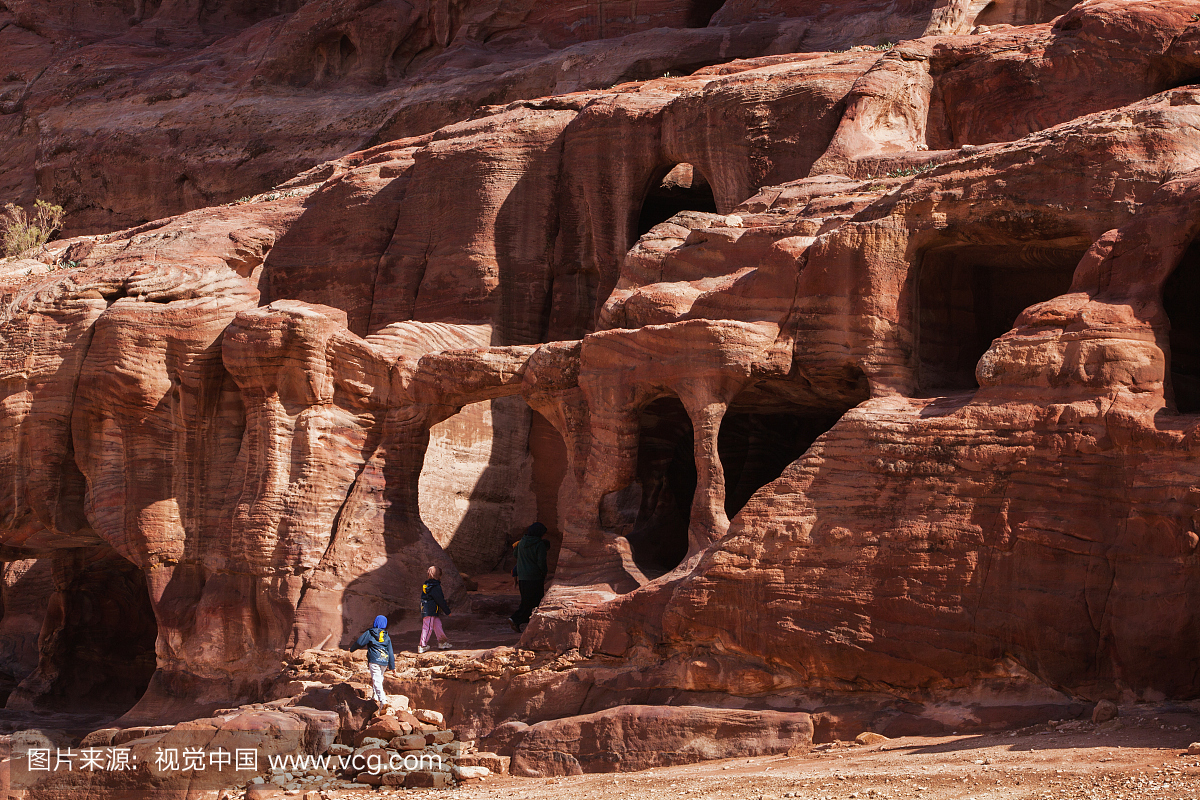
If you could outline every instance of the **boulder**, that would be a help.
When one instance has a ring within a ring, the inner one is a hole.
[[[439,712],[427,709],[419,709],[414,712],[414,715],[419,721],[428,725],[442,726],[444,723],[444,716]]]
[[[381,784],[385,786],[403,786],[407,777],[407,773],[402,771],[391,771],[383,774]]]
[[[396,737],[406,735],[412,731],[411,725],[391,715],[387,715],[374,718],[355,738],[355,744],[359,745],[365,738],[374,738],[386,742]]]
[[[421,770],[408,773],[404,780],[404,787],[409,788],[446,788],[450,786],[452,778],[449,772]]]
[[[476,780],[484,778],[491,774],[491,770],[484,766],[463,766],[455,765],[451,770],[451,774],[456,781],[463,781]]]
[[[855,742],[860,745],[875,745],[882,744],[890,740],[889,738],[880,734],[874,732],[866,731],[855,736]]]
[[[451,760],[454,765],[462,767],[470,767],[477,766],[486,767],[492,774],[508,774],[511,760],[511,756],[503,756],[488,752],[478,752],[453,757]]]
[[[811,744],[813,728],[809,714],[797,712],[747,711],[695,707],[621,706],[592,714],[536,723],[524,732],[512,756],[511,773],[531,777],[594,772],[626,771],[694,762],[711,759],[784,753],[798,744]],[[454,763],[465,766],[460,758]]]
[[[1091,720],[1095,724],[1099,724],[1107,722],[1114,719],[1118,716],[1118,707],[1112,701],[1106,700],[1102,700],[1097,703],[1092,712]]]
[[[389,745],[393,748],[399,751],[414,751],[423,750],[426,745],[426,737],[421,735],[414,734],[412,735],[398,736],[389,741]]]

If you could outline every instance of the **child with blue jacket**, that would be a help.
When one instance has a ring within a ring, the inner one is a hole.
[[[427,645],[432,633],[439,639],[438,649],[448,649],[452,647],[445,634],[439,617],[440,613],[450,614],[450,610],[445,598],[440,584],[441,570],[435,566],[430,566],[427,572],[427,578],[422,586],[421,603],[423,617],[421,633],[417,653],[424,653],[429,649]]]
[[[391,639],[386,629],[388,623],[385,616],[380,615],[375,618],[372,627],[359,636],[351,652],[366,647],[369,672],[371,676],[374,697],[381,707],[386,706],[387,700],[383,685],[383,676],[384,666],[394,671],[395,667],[394,653]]]

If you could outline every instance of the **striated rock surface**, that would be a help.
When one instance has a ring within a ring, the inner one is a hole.
[[[974,18],[967,9],[944,10],[936,0],[895,4],[864,0],[830,9],[817,3],[777,4],[766,10],[754,4],[700,0],[567,4],[481,0],[348,0],[186,3],[118,0],[53,2],[16,0],[0,5],[0,130],[8,144],[0,159],[0,196],[28,204],[39,196],[65,205],[69,232],[99,233],[262,192],[308,168],[369,145],[427,133],[471,117],[481,107],[693,71],[739,58],[877,44],[918,36],[931,27],[968,31]],[[999,23],[1047,21],[1060,11],[1046,7],[1033,14],[993,13]]]
[[[515,737],[511,773],[529,777],[627,771],[694,762],[714,758],[761,755],[807,749],[812,740],[812,725],[808,714],[722,710],[687,706],[621,706],[593,714],[541,722],[518,731]]]
[[[468,574],[497,566],[511,538],[536,512],[552,525],[555,582],[514,652],[495,651],[429,675],[415,667],[390,683],[474,737],[492,733],[516,769],[545,774],[651,766],[675,751],[678,718],[716,740],[739,708],[781,715],[754,752],[774,752],[795,739],[986,727],[1099,700],[1197,696],[1200,335],[1191,301],[1200,285],[1200,3],[1118,0],[968,13],[967,4],[863,6],[827,14],[803,2],[760,6],[730,1],[718,9],[651,3],[636,18],[572,25],[559,10],[455,6],[404,10],[373,4],[313,3],[263,20],[207,18],[154,29],[194,44],[193,65],[267,38],[249,82],[297,115],[342,115],[348,128],[308,136],[309,156],[287,147],[291,171],[349,150],[246,202],[197,209],[123,231],[64,240],[1,273],[0,554],[10,561],[54,559],[54,596],[41,627],[38,664],[9,702],[46,705],[79,689],[63,650],[70,609],[105,575],[125,581],[113,599],[133,638],[155,632],[154,679],[130,718],[162,720],[278,692],[281,658],[347,645],[375,613],[415,621],[420,575],[437,564],[454,603]],[[378,58],[408,48],[421,78],[455,69],[459,88],[525,54],[579,70],[567,85],[531,83],[485,108],[444,86],[392,85]],[[613,88],[601,66],[639,49],[744,36],[678,76],[672,61]],[[20,611],[0,632],[10,663],[29,665],[28,620]],[[70,20],[9,7],[25,30],[66,31]],[[874,34],[910,38],[890,48],[816,53]],[[116,57],[147,23],[122,28],[90,45]],[[406,123],[413,102],[433,96],[457,111]],[[387,101],[387,122],[345,109]],[[613,740],[637,741],[620,763],[605,761]],[[201,205],[147,193],[163,210]],[[72,99],[43,114],[84,115]],[[192,94],[159,100],[181,114]],[[130,101],[115,86],[96,106]]]

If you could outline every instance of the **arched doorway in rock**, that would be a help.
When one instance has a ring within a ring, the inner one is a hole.
[[[688,553],[692,506],[698,482],[694,445],[694,427],[681,401],[672,394],[649,402],[640,413],[636,478],[628,486],[605,497],[600,509],[602,529],[626,537],[635,564],[651,581],[676,568]],[[832,400],[827,404],[805,405],[794,403],[777,393],[754,386],[735,398],[724,415],[718,435],[718,454],[724,471],[725,513],[731,520],[758,490],[779,477],[787,466],[799,458],[852,407],[868,397],[865,383],[849,397]]]
[[[558,554],[561,535],[558,528],[557,503],[559,487],[568,469],[566,447],[554,426],[516,395],[465,405],[458,413],[431,428],[418,486],[422,520],[461,572],[474,576],[502,569],[510,554],[512,540],[531,522],[538,520],[547,526],[551,549],[551,568]]]
[[[660,169],[653,177],[642,204],[636,224],[635,240],[643,235],[656,225],[666,221],[679,212],[688,210],[702,212],[717,213],[717,207],[712,189],[706,178],[689,163],[682,163]]]
[[[1173,398],[1176,411],[1187,414],[1200,413],[1200,315],[1196,308],[1196,299],[1200,297],[1200,238],[1193,241],[1165,283],[1163,289],[1163,307],[1169,320],[1169,354],[1167,370],[1168,386],[1168,401]]]
[[[52,555],[55,589],[46,599],[46,610],[38,645],[38,665],[11,693],[6,705],[11,708],[33,708],[81,713],[122,714],[139,702],[156,670],[157,625],[143,571],[107,546],[101,546],[59,551]]]
[[[600,510],[600,526],[613,535],[622,536],[628,541],[633,561],[647,578],[654,579],[674,569],[686,556],[689,544],[688,533],[692,504],[698,481],[694,455],[694,427],[679,397],[669,395],[653,400],[642,408],[639,419],[636,477],[629,485],[604,497]]]
[[[1004,24],[1013,25],[1028,25],[1048,22],[1068,11],[1079,0],[992,0],[983,7],[975,17],[972,24],[976,26],[988,26]]]
[[[1027,307],[1069,292],[1076,265],[1085,250],[1039,246],[1031,244],[1005,245],[956,245],[927,250],[921,257],[916,277],[915,330],[919,390],[926,394],[977,388],[976,365],[994,339],[1011,329],[1018,315]]]

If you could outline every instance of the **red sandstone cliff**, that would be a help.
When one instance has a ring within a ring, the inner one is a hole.
[[[38,195],[68,209],[68,232],[103,232],[259,193],[314,165],[369,145],[428,132],[473,116],[480,107],[676,74],[742,57],[877,44],[921,35],[934,17],[970,27],[959,9],[934,9],[934,0],[896,4],[861,0],[834,10],[817,3],[758,5],[684,0],[569,5],[487,0],[383,0],[277,0],[268,3],[111,0],[89,3],[14,0],[0,4],[0,134],[8,144],[0,159],[0,196],[29,204]]]
[[[521,642],[536,651],[612,658],[618,678],[583,700],[559,687],[537,714],[591,712],[657,697],[867,693],[930,703],[979,697],[1195,696],[1198,331],[1189,303],[1200,277],[1200,2],[1091,2],[1072,9],[1024,4],[973,33],[964,6],[906,4],[902,12],[849,5],[832,17],[801,2],[774,6],[777,18],[759,19],[735,1],[717,9],[653,3],[634,17],[586,17],[579,25],[536,7],[312,3],[261,19],[234,8],[200,14],[182,4],[113,12],[87,41],[89,81],[131,54],[151,61],[137,77],[85,89],[53,42],[67,41],[80,22],[11,3],[1,36],[24,37],[0,56],[51,66],[21,92],[4,190],[23,198],[41,189],[67,201],[79,232],[196,208],[137,227],[57,242],[38,260],[5,263],[2,355],[1,541],[6,559],[54,558],[56,604],[87,593],[88,575],[107,568],[77,551],[134,564],[129,585],[144,580],[157,627],[157,674],[143,709],[257,695],[285,652],[342,642],[369,607],[412,611],[414,575],[486,556],[446,552],[423,518],[422,471],[436,426],[469,408],[472,420],[437,445],[496,440],[524,458],[534,430],[554,443],[523,461],[510,457],[503,474],[542,475],[535,496],[501,495],[496,507],[533,509],[554,495],[562,540],[554,586]],[[523,687],[487,688],[468,723],[479,732],[526,711]],[[60,663],[51,647],[15,702],[36,703]],[[317,166],[246,202],[207,206]],[[908,39],[889,50],[839,48],[874,36]],[[380,65],[400,52],[418,64],[399,77]],[[629,72],[646,54],[674,52],[646,74]]]

